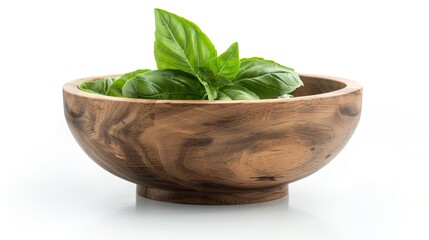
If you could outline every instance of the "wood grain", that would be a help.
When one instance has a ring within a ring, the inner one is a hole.
[[[266,201],[287,195],[287,184],[312,174],[333,159],[346,144],[357,126],[361,110],[362,88],[359,83],[337,78],[308,75],[300,75],[305,85],[294,93],[295,98],[251,101],[219,101],[155,100],[116,98],[86,93],[77,89],[78,81],[100,78],[98,77],[77,80],[65,84],[63,91],[64,95],[64,108],[66,119],[72,133],[82,148],[95,162],[108,171],[138,185],[138,194],[148,198],[171,202],[199,204],[236,204]]]

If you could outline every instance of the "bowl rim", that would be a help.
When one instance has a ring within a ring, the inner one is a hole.
[[[89,81],[109,77],[116,77],[122,74],[112,74],[110,75],[104,75],[81,78],[71,81],[65,83],[63,87],[63,92],[73,95],[86,98],[120,102],[149,103],[187,104],[238,104],[236,103],[245,104],[272,103],[285,102],[290,102],[336,97],[353,93],[362,90],[362,85],[357,82],[343,78],[324,75],[312,74],[299,74],[299,76],[309,78],[315,78],[323,80],[334,81],[345,84],[345,87],[334,91],[312,95],[301,96],[290,98],[270,99],[248,100],[172,100],[144,99],[108,96],[86,92],[77,88],[80,81]]]

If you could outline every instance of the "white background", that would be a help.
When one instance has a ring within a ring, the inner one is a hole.
[[[82,1],[0,1],[0,144],[0,239],[153,239],[429,239],[427,215],[429,217],[428,170],[428,122],[429,16],[425,1],[273,1],[269,0],[257,1]],[[290,185],[290,198],[265,203],[237,206],[196,206],[165,203],[136,198],[135,186],[104,171],[88,158],[73,139],[64,120],[62,102],[62,84],[80,77],[126,72],[141,68],[156,68],[153,57],[154,7],[166,9],[196,22],[212,40],[221,53],[233,42],[238,40],[242,57],[260,56],[293,67],[299,72],[338,76],[358,81],[364,85],[364,100],[361,122],[347,146],[333,161],[317,173]]]

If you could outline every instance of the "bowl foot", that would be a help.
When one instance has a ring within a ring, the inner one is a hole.
[[[168,189],[164,189],[142,186],[144,185],[137,185],[137,194],[146,198],[160,201],[177,203],[188,204],[213,205],[221,205],[244,204],[263,202],[277,199],[288,195],[288,185],[283,185],[275,187],[269,188],[254,189],[247,191],[237,191],[224,193],[206,192],[202,192],[187,190]]]

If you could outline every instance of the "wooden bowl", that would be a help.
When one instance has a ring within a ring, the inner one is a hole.
[[[268,201],[288,195],[288,184],[311,174],[321,168],[337,155],[351,137],[358,123],[361,110],[362,86],[355,82],[338,78],[313,75],[300,75],[305,85],[294,92],[295,98],[285,99],[225,101],[191,100],[153,100],[110,97],[87,93],[77,88],[78,82],[98,79],[99,77],[80,79],[66,83],[63,88],[65,117],[73,135],[85,152],[100,166],[117,176],[137,184],[137,193],[144,197],[162,201],[193,204],[241,204]]]

